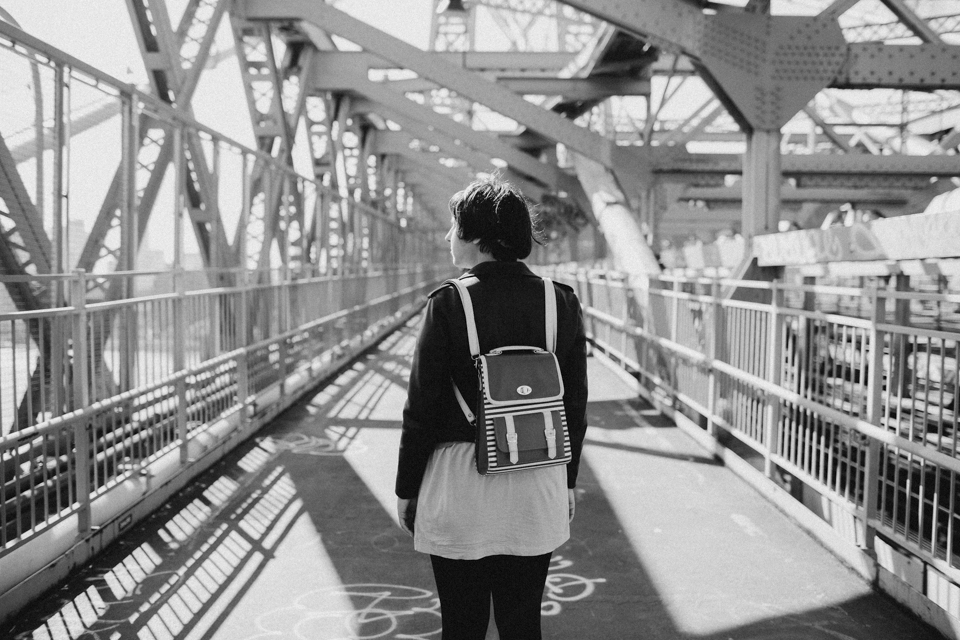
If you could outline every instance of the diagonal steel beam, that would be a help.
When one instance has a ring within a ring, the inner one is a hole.
[[[6,209],[0,209],[0,219],[5,218],[5,222],[0,229],[0,236],[8,247],[14,248],[19,255],[17,259],[17,267],[5,265],[5,272],[14,275],[29,275],[33,273],[50,273],[50,267],[52,246],[42,225],[42,217],[34,206],[17,170],[15,161],[0,134],[0,197],[6,205]]]
[[[326,30],[346,38],[367,50],[393,61],[463,96],[482,104],[553,140],[615,171],[626,181],[649,182],[650,163],[644,152],[638,149],[620,147],[611,141],[559,115],[531,103],[480,74],[467,72],[355,18],[329,5],[301,0],[289,0],[281,4],[264,0],[246,0],[247,17],[253,19],[301,19],[321,26]]]
[[[886,7],[896,16],[899,21],[905,25],[917,36],[925,43],[941,43],[942,39],[938,33],[923,19],[919,16],[902,0],[881,0]]]
[[[492,162],[493,155],[483,153],[456,141],[455,139],[419,121],[396,112],[381,104],[376,103],[368,99],[359,99],[351,101],[351,113],[360,113],[365,114],[374,113],[399,125],[402,129],[411,139],[415,138],[425,143],[437,146],[443,152],[466,161],[477,171],[493,171],[497,167]]]
[[[462,160],[470,166],[474,177],[478,173],[492,173],[499,170],[491,161],[490,157],[470,150],[462,145],[455,144],[453,140],[428,130],[424,126],[423,130],[427,132],[428,136],[426,140],[407,132],[406,130],[396,131],[383,130],[378,133],[378,139],[382,137],[385,142],[394,145],[404,145],[408,147],[418,139],[422,142],[433,143],[446,155]],[[544,189],[523,177],[510,171],[510,179],[530,197],[536,200],[540,199],[544,193]],[[353,110],[374,108],[368,101],[365,105],[354,102]]]
[[[191,100],[207,60],[220,23],[231,0],[193,0],[186,9],[175,32],[172,28],[164,0],[152,0],[148,6],[141,0],[126,0],[134,24],[153,92],[163,100],[170,103],[192,118]],[[217,242],[228,247],[222,224],[212,224],[218,237],[210,238],[210,217],[220,213],[212,210],[215,201],[214,182],[209,172],[206,156],[198,135],[188,130],[185,140],[190,157],[190,178],[187,182],[189,211],[205,263],[210,266],[211,251],[210,242]],[[155,200],[141,198],[140,218],[149,218]],[[161,154],[167,162],[155,163],[153,171],[165,172],[172,155],[172,149]],[[165,136],[164,145],[172,145],[172,136]],[[144,195],[151,196],[150,190],[145,190]]]
[[[557,183],[560,170],[554,165],[542,162],[520,150],[496,138],[468,127],[434,111],[426,106],[418,104],[380,83],[369,80],[366,67],[359,65],[326,65],[324,55],[319,53],[310,91],[351,91],[359,94],[401,116],[419,122],[424,126],[433,128],[461,143],[490,156],[501,159],[518,171],[551,186]]]
[[[804,108],[804,112],[809,116],[814,123],[822,129],[824,134],[839,148],[848,154],[857,152],[852,148],[847,139],[836,132],[833,127],[824,120],[817,111],[815,107],[811,104]]]

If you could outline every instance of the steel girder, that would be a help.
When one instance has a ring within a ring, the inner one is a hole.
[[[834,88],[855,89],[887,88],[907,90],[926,90],[945,89],[960,90],[960,45],[933,43],[918,45],[902,45],[878,43],[850,43],[848,47],[848,60],[829,85]]]
[[[498,84],[519,95],[562,96],[565,100],[598,101],[614,96],[648,96],[650,92],[650,81],[630,78],[600,77],[572,78],[549,78],[501,76],[496,79]],[[425,92],[437,88],[437,84],[422,78],[393,81],[388,84],[395,90],[402,92]],[[339,55],[352,55],[345,52]]]
[[[444,140],[442,136],[431,136],[426,139],[420,139],[420,147],[425,143],[430,147],[432,142],[444,154],[463,161],[469,165],[472,171],[457,177],[459,181],[466,179],[458,189],[476,177],[476,173],[485,172],[489,173],[495,170],[489,157],[466,149],[461,145],[457,145],[448,139]],[[396,131],[382,130],[377,133],[378,146],[382,153],[397,153],[403,155],[409,153],[419,153],[423,158],[437,165],[442,170],[447,168],[439,163],[440,156],[422,151],[415,151],[410,145],[417,145],[417,139],[407,130]],[[542,198],[544,192],[543,188],[518,175],[512,175],[511,179],[529,198],[538,201]]]
[[[410,139],[417,139],[425,144],[438,147],[442,152],[465,161],[479,172],[483,171],[490,172],[496,169],[495,165],[490,162],[493,156],[473,149],[463,144],[458,144],[456,140],[419,121],[394,112],[384,105],[376,103],[368,99],[358,99],[351,101],[351,113],[360,114],[375,113],[397,124],[402,128],[400,132],[387,130],[381,132],[389,135],[406,133]]]
[[[164,0],[126,0],[153,93],[192,118],[191,100],[207,60],[220,22],[231,0],[191,0],[185,9],[177,29],[173,30]],[[228,247],[225,234],[216,209],[215,182],[209,171],[205,152],[196,132],[188,131],[184,139],[188,155],[186,190],[187,205],[205,265],[212,266],[210,259],[216,253],[211,244]],[[139,194],[140,219],[138,243],[151,213],[166,169],[173,158],[173,137],[168,127],[141,117],[138,129],[141,135],[138,145],[137,160],[140,170],[148,174],[147,182]],[[116,256],[116,250],[105,244],[106,232],[117,224],[116,219],[121,209],[116,199],[122,179],[119,170],[115,176],[92,233],[82,253],[79,266],[90,271],[97,271],[97,263],[102,259]],[[160,150],[150,149],[151,144],[159,144]],[[108,293],[106,297],[115,297],[116,293]],[[145,143],[148,151],[140,151]]]
[[[42,218],[30,199],[17,171],[16,164],[0,134],[0,270],[7,275],[31,276],[51,273],[52,246],[43,228]],[[37,413],[47,411],[51,407],[43,405],[42,381],[50,378],[55,339],[49,322],[26,322],[27,330],[37,349],[37,359],[16,414],[15,425],[31,426]],[[9,294],[18,311],[35,311],[52,307],[56,302],[49,288],[36,280],[4,283]],[[51,404],[55,403],[56,393],[45,399]],[[57,407],[55,412],[59,415],[61,407]]]
[[[867,154],[837,155],[787,155],[782,158],[782,170],[785,176],[802,178],[808,176],[824,174],[841,175],[850,177],[861,176],[913,176],[921,178],[938,177],[960,177],[960,164],[954,156],[878,156]],[[698,154],[684,157],[676,157],[659,164],[657,172],[663,174],[736,174],[742,171],[742,157],[725,154]]]
[[[621,147],[557,114],[532,104],[505,88],[479,74],[468,72],[370,26],[327,4],[296,0],[278,3],[274,0],[246,0],[247,18],[270,19],[306,20],[352,41],[365,49],[395,62],[465,97],[472,99],[565,146],[613,169],[626,184],[650,182],[649,161],[643,151]]]
[[[894,189],[810,188],[794,188],[783,185],[780,197],[783,202],[798,203],[808,202],[815,203],[831,203],[840,204],[851,202],[860,205],[881,205],[902,206],[908,203],[912,197],[910,193]],[[730,187],[687,187],[678,199],[711,202],[737,203],[742,201],[742,193],[738,186]]]
[[[843,28],[845,36],[849,42],[864,42],[887,41],[906,38],[916,34],[911,27],[900,21],[882,23],[873,23]],[[960,14],[954,14],[927,18],[923,20],[939,38],[944,34],[960,32]]]
[[[0,134],[0,206],[0,224],[0,261],[5,275],[33,275],[50,273],[52,246],[43,226],[41,215],[34,206],[17,170],[16,163]],[[7,287],[18,309],[22,311],[49,308],[50,302],[48,288],[26,284],[8,283]]]
[[[125,156],[114,175],[96,220],[78,261],[78,266],[89,272],[97,272],[107,268],[134,269],[138,244],[143,236],[166,170],[176,152],[171,127],[135,114],[135,105],[129,105],[130,112],[124,116]],[[190,102],[210,51],[216,30],[230,0],[192,0],[186,7],[177,31],[173,32],[164,1],[126,0],[154,94],[192,118]],[[228,246],[216,205],[215,182],[209,171],[200,137],[196,132],[188,131],[184,137],[184,160],[186,203],[205,265],[211,266],[211,257],[216,254],[213,244]],[[90,279],[90,290],[100,289],[107,301],[125,296],[126,285],[123,281]],[[112,332],[112,323],[107,322],[90,349],[93,354],[101,353]],[[95,358],[96,378],[111,383],[114,379],[101,359]],[[132,194],[137,178],[137,169],[147,174],[146,182],[138,194]],[[125,210],[131,213],[131,220],[122,223]],[[124,226],[134,226],[123,234]]]
[[[960,89],[960,76],[956,71],[960,64],[960,46],[933,42],[921,45],[885,45],[881,43],[844,43],[839,55],[845,63],[836,67],[824,85],[840,88],[870,88],[883,87],[907,89],[922,88]],[[708,17],[696,3],[680,0],[558,0],[643,38],[671,53],[681,53],[703,62],[714,53],[705,46],[716,26],[728,20],[742,22],[748,15],[732,8]],[[792,19],[802,29],[802,22],[835,21],[838,16],[855,4],[855,0],[840,0],[817,16],[800,19],[790,16],[765,16],[771,25]],[[817,59],[829,51],[813,42],[805,50],[790,54],[784,49],[784,71],[806,60],[810,63],[822,65],[823,61]],[[912,21],[916,29],[925,30],[925,20]],[[751,56],[746,56],[736,64],[749,65]],[[753,41],[763,36],[763,31],[753,31]],[[746,40],[740,44],[751,46],[750,40]]]
[[[275,55],[271,26],[267,23],[246,21],[238,12],[231,12],[231,19],[248,107],[258,148],[287,165],[292,165],[291,153],[296,129],[305,109],[306,93],[303,89],[303,78],[309,76],[313,50],[302,42],[293,43],[284,49],[285,59],[278,62]],[[236,260],[243,266],[248,266],[251,246],[256,245],[254,266],[261,274],[269,267],[271,247],[276,237],[285,178],[263,174],[263,163],[257,163],[250,178],[251,218],[247,226],[238,226],[234,246],[237,252]],[[303,211],[299,206],[295,222],[304,228]],[[241,241],[240,234],[246,234],[246,241]],[[288,255],[285,248],[280,256]],[[247,255],[241,255],[240,250],[245,250]]]
[[[458,167],[450,167],[441,163],[443,155],[424,149],[417,149],[410,146],[416,142],[411,135],[402,131],[385,131],[377,131],[375,153],[396,155],[410,160],[429,171],[436,171],[438,176],[441,176],[456,184],[465,184],[471,180],[474,173],[468,166]]]
[[[822,129],[823,133],[828,137],[830,141],[843,151],[847,153],[856,153],[855,149],[851,146],[846,138],[835,131],[833,127],[824,120],[817,111],[815,107],[811,104],[804,108],[804,112],[808,115],[815,124]]]
[[[942,41],[939,35],[925,20],[921,18],[909,7],[901,0],[881,0],[893,14],[917,36],[925,43],[936,43]]]
[[[549,186],[557,184],[560,169],[554,165],[543,162],[504,142],[497,138],[473,129],[412,101],[381,83],[369,80],[366,67],[359,64],[355,65],[339,64],[334,65],[326,64],[323,53],[319,53],[310,92],[325,91],[351,91],[364,96],[373,102],[381,104],[391,111],[409,119],[418,121],[482,153],[501,159],[512,166],[519,172],[530,176]]]

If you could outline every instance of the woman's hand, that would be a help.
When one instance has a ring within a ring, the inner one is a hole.
[[[576,498],[574,489],[568,489],[568,510],[569,522],[572,522],[574,518],[576,509]]]
[[[416,499],[406,499],[398,498],[397,506],[399,522],[400,527],[412,537],[414,534],[413,527],[416,510]]]

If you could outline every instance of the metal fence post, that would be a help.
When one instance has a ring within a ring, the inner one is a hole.
[[[177,401],[177,412],[176,416],[178,437],[180,448],[180,461],[184,464],[188,462],[187,403],[187,384],[186,377],[182,375],[186,368],[186,360],[185,356],[186,344],[185,285],[185,275],[182,268],[176,268],[173,275],[176,295],[174,302],[174,334],[173,338],[174,354],[174,370],[178,376],[175,386]]]
[[[772,284],[771,298],[767,372],[766,380],[775,386],[780,386],[781,380],[783,353],[783,329],[781,309],[784,301],[784,291],[775,280]],[[780,399],[769,392],[766,396],[764,445],[765,444],[764,460],[765,473],[767,477],[773,479],[775,474],[775,466],[773,459],[778,449],[779,427],[781,411]]]
[[[674,279],[672,290],[673,294],[672,307],[672,313],[670,333],[670,340],[676,343],[677,339],[679,326],[679,295],[681,288],[681,284],[679,279]]]
[[[241,412],[241,428],[247,424],[249,420],[248,402],[250,395],[249,372],[249,360],[247,348],[249,344],[248,327],[249,310],[248,275],[246,268],[242,268],[239,274],[240,298],[240,307],[237,317],[237,332],[240,337],[239,346],[242,350],[237,362],[237,394]]]
[[[71,284],[70,302],[75,311],[72,336],[73,348],[73,359],[72,368],[74,409],[80,409],[90,405],[90,381],[88,327],[88,318],[86,308],[86,275],[84,269],[77,269]],[[82,535],[88,534],[91,529],[90,503],[91,499],[91,475],[92,453],[90,438],[91,423],[87,419],[74,423],[74,440],[76,487],[76,495],[78,503],[78,532]]]
[[[121,251],[120,270],[135,271],[138,248],[138,221],[136,183],[136,173],[139,133],[137,108],[133,97],[122,96],[122,142],[121,219]],[[120,332],[121,360],[121,389],[125,391],[136,387],[135,378],[137,335],[137,310],[135,305],[127,305],[123,308]],[[122,288],[122,298],[127,299],[135,297],[135,279],[131,276],[124,276],[119,284]]]
[[[711,321],[707,355],[709,363],[708,376],[707,433],[715,438],[717,433],[716,414],[717,375],[713,362],[719,357],[720,351],[718,347],[718,342],[721,338],[722,325],[721,320],[722,307],[720,303],[720,285],[716,280],[710,283],[711,311]]]
[[[282,335],[289,329],[290,305],[289,285],[291,273],[289,259],[290,238],[289,240],[291,219],[290,212],[289,176],[284,173],[279,177],[282,181],[280,206],[278,211],[279,221],[281,256],[281,280],[279,285],[278,333]],[[279,359],[278,366],[279,388],[281,398],[286,394],[286,388],[288,349],[287,338],[285,337],[278,341],[278,353]]]
[[[882,395],[883,383],[883,358],[885,347],[885,334],[878,328],[885,320],[886,297],[874,286],[870,294],[873,304],[869,338],[868,384],[867,393],[866,420],[875,426],[882,427],[881,418],[883,411]],[[864,519],[861,525],[860,543],[865,550],[872,550],[876,531],[873,524],[878,516],[877,498],[879,491],[879,471],[882,452],[880,442],[873,438],[868,438],[864,465],[863,498]]]
[[[67,198],[69,146],[69,119],[65,116],[69,108],[70,69],[59,63],[55,68],[54,123],[53,199],[52,207],[53,214],[51,268],[52,274],[67,274],[68,267],[64,264],[64,223],[69,203]],[[63,365],[66,352],[65,337],[66,327],[58,316],[50,319],[51,327],[51,369],[52,385],[51,409],[53,417],[61,415],[68,403]],[[63,307],[65,303],[64,281],[57,278],[51,282],[52,290],[51,302],[53,307]]]

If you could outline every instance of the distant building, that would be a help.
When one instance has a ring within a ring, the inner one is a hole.
[[[150,295],[159,293],[170,292],[172,285],[172,278],[168,275],[144,275],[135,279],[135,295]],[[162,250],[141,248],[138,253],[136,265],[136,271],[163,272],[168,271],[170,267]]]
[[[67,237],[65,262],[69,270],[76,268],[88,237],[88,233],[82,220],[72,220],[68,221]]]

